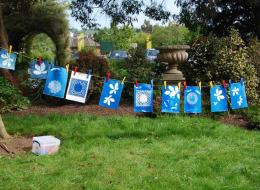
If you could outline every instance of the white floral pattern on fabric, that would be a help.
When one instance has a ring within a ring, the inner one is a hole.
[[[236,87],[232,89],[232,96],[239,95],[239,88]]]
[[[243,100],[242,96],[240,96],[238,101],[237,102],[238,105],[241,106],[243,102]]]
[[[11,66],[13,61],[15,61],[10,57],[12,56],[8,53],[4,54],[2,54],[1,57],[3,59],[2,63],[5,67],[6,66],[10,67]]]
[[[116,93],[119,89],[119,84],[117,83],[114,84],[116,85],[111,84],[109,85],[110,89],[111,89],[109,93],[112,94],[116,94]]]
[[[111,97],[113,96],[111,94],[109,97],[105,97],[104,101],[105,105],[106,103],[109,107],[111,103],[115,102],[115,99]]]
[[[60,82],[56,80],[51,81],[48,85],[49,90],[50,88],[50,92],[56,94],[60,92],[62,88],[62,86]]]
[[[217,100],[220,101],[226,98],[224,97],[226,96],[222,95],[222,90],[216,89],[215,93],[214,94],[215,97],[217,97]]]
[[[46,66],[44,62],[40,64],[40,65],[36,63],[35,66],[35,71],[34,69],[33,74],[37,75],[46,74],[47,72],[48,71],[44,69],[46,69]]]
[[[178,94],[179,90],[177,86],[174,87],[170,86],[169,87],[168,86],[169,90],[165,91],[165,95],[169,95],[171,97],[175,97],[177,94],[177,98],[180,99],[180,95],[179,92]]]

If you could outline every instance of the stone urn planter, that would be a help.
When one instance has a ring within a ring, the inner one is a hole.
[[[174,45],[172,46],[164,46],[157,48],[160,52],[158,56],[158,60],[161,62],[165,62],[168,63],[168,67],[167,71],[163,74],[163,80],[170,81],[181,81],[186,79],[183,76],[182,72],[177,69],[178,65],[183,63],[187,61],[188,57],[188,53],[185,51],[191,48],[187,45]]]

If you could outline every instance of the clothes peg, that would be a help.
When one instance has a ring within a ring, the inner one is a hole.
[[[74,69],[74,76],[75,76],[78,70],[78,69],[77,65]]]
[[[213,82],[211,81],[209,83],[211,89],[213,86]]]
[[[225,89],[227,86],[226,81],[224,80],[222,80],[222,85]]]
[[[198,85],[201,91],[201,80],[200,82],[199,80]]]
[[[8,52],[9,52],[10,55],[12,52],[12,45],[10,45],[9,48]]]
[[[110,79],[110,75],[111,75],[110,71],[107,71],[106,77],[106,81],[107,83]]]
[[[122,84],[124,84],[126,77],[124,77],[122,81]]]
[[[138,87],[138,80],[136,78],[135,82],[135,86]]]
[[[164,81],[164,89],[166,90],[167,83],[168,82]]]

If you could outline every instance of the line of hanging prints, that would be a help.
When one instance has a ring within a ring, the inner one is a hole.
[[[50,64],[45,60],[33,60],[29,66],[29,73],[32,78],[46,80],[44,87],[43,94],[59,98],[65,98],[72,101],[83,103],[85,103],[92,75],[78,72],[77,69],[71,72],[69,83],[68,78],[69,71],[68,67],[61,67]],[[210,84],[210,94],[211,112],[228,112],[228,101],[227,88],[230,88],[231,109],[239,109],[248,107],[245,89],[245,85],[242,78],[241,81],[236,83],[229,82],[229,86],[224,83],[221,85],[214,85]],[[99,103],[100,106],[113,109],[118,109],[122,92],[123,91],[125,79],[121,80],[110,79],[110,75],[107,73],[104,83]],[[134,96],[134,112],[153,112],[153,92],[154,84],[153,86],[153,79],[150,84],[144,84],[137,81],[133,84]],[[177,86],[167,85],[166,82],[162,86],[162,98],[161,107],[162,112],[173,113],[180,113],[180,104],[181,100],[180,93],[181,89],[180,82]],[[187,86],[185,82],[183,87],[184,91],[184,113],[202,113],[202,96],[201,83],[197,86]],[[15,70],[15,66],[16,58],[18,53],[12,53],[10,49],[8,50],[4,49],[0,51],[0,68]]]

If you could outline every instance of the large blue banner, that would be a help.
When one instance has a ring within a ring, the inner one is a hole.
[[[43,94],[60,98],[64,98],[68,76],[68,74],[65,68],[61,67],[53,67],[53,68],[49,70],[44,88]]]
[[[30,63],[29,73],[31,78],[34,79],[45,79],[47,78],[47,74],[50,66],[49,62],[46,60],[45,60],[40,63],[39,63],[35,60]]]
[[[10,53],[12,54],[8,53],[8,51],[6,50],[1,50],[0,53],[0,68],[8,69],[11,70],[15,70],[15,66],[16,58],[17,57],[16,53]]]
[[[223,112],[228,111],[227,97],[226,90],[222,85],[215,85],[217,86],[213,86],[210,90],[210,94],[211,110],[213,112]]]
[[[117,80],[110,79],[110,80],[104,82],[104,84],[102,92],[99,103],[100,106],[113,109],[118,109],[118,108],[120,101],[121,95],[124,85],[121,81]]]
[[[197,86],[187,86],[184,92],[184,112],[187,113],[201,113],[202,111],[202,104],[201,89]]]
[[[162,107],[162,112],[175,113],[179,113],[180,111],[180,91],[178,87],[176,86],[166,86],[166,89],[163,85],[162,87],[162,102],[161,109]]]
[[[243,82],[238,82],[240,83],[234,83],[230,84],[230,90],[231,104],[231,108],[234,109],[239,109],[248,107],[247,99],[246,95],[245,86]]]
[[[153,86],[150,84],[138,84],[138,86],[134,85],[134,112],[153,112]]]

